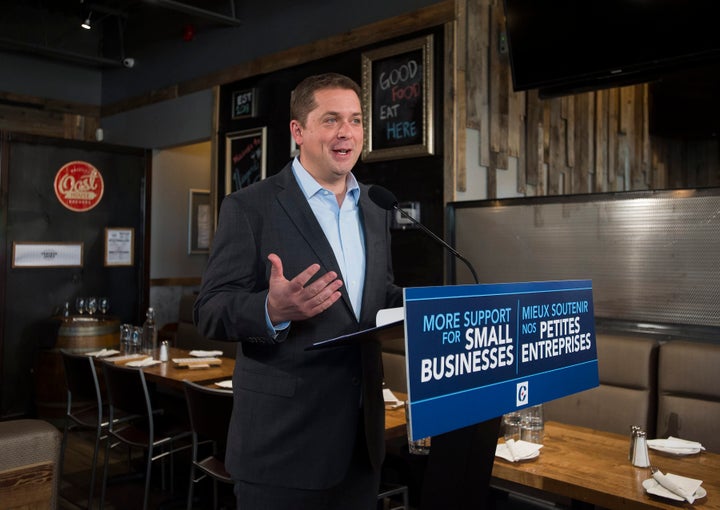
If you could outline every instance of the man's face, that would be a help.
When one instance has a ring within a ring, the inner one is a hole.
[[[300,160],[304,168],[322,185],[344,184],[345,178],[355,165],[361,153],[363,142],[362,110],[358,96],[353,90],[333,88],[318,90],[314,95],[317,107],[309,113],[304,127],[296,119],[290,122],[291,132],[300,150]]]

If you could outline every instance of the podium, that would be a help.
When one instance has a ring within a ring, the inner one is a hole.
[[[432,436],[432,441],[421,499],[421,510],[453,508],[462,510],[483,508],[487,498],[501,416],[506,413],[599,386],[591,281],[586,280],[461,285],[404,289],[404,320],[316,343],[309,350],[404,336],[408,395],[408,434],[411,439]]]
[[[419,510],[445,510],[449,508],[460,510],[479,510],[485,507],[488,496],[495,451],[499,432],[501,416],[432,437],[432,443],[425,470]],[[314,350],[335,347],[370,341],[383,341],[397,338],[404,334],[404,325],[402,321],[315,343],[306,350]]]

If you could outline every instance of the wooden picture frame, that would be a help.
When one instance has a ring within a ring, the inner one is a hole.
[[[60,242],[13,242],[12,247],[12,268],[48,268],[83,267],[83,257],[84,243]]]
[[[210,245],[212,234],[212,215],[210,190],[202,189],[190,189],[188,201],[188,254],[205,254],[209,253]]]
[[[129,227],[125,228],[105,228],[104,259],[104,266],[134,266],[134,228]]]
[[[267,127],[262,127],[229,133],[226,136],[225,186],[225,195],[266,178],[266,149]]]
[[[434,155],[433,110],[434,87],[433,82],[433,34],[366,52],[361,55],[362,65],[362,74],[364,129],[364,143],[362,157],[364,161],[375,161]]]

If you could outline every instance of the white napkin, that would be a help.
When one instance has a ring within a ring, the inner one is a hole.
[[[653,439],[647,440],[648,447],[655,448],[662,450],[675,450],[679,453],[687,453],[698,450],[706,450],[700,442],[687,440],[670,436],[666,439]]]
[[[147,357],[141,360],[131,361],[127,363],[126,362],[126,366],[135,367],[146,367],[162,363],[158,360],[155,360],[151,357]]]
[[[539,451],[543,446],[543,445],[532,443],[526,441],[509,439],[505,443],[501,443],[496,446],[496,451],[495,455],[511,462],[530,459],[538,455]]]
[[[86,355],[96,357],[105,357],[114,355],[120,353],[120,351],[112,349],[108,349],[104,348],[103,349],[99,351],[87,352]]]
[[[212,357],[221,356],[224,352],[220,350],[193,350],[189,352],[189,356],[198,357]]]
[[[390,389],[384,388],[383,391],[384,402],[386,407],[392,409],[400,407],[404,405],[404,401],[399,400],[392,392]]]
[[[665,474],[658,470],[652,474],[653,478],[661,487],[655,487],[656,494],[667,497],[672,497],[672,495],[676,495],[692,504],[695,499],[695,494],[702,483],[702,480],[697,480],[669,473]],[[659,493],[666,490],[670,495]]]
[[[217,386],[224,388],[232,389],[232,380],[222,380],[224,381],[220,381],[213,383]]]

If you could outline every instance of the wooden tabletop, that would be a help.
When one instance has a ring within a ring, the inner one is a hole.
[[[391,408],[386,407],[385,416],[385,439],[391,439],[400,437],[406,434],[406,417],[404,404],[402,406]],[[396,392],[392,393],[400,400],[404,402],[407,398],[407,394]]]
[[[207,384],[218,381],[227,379],[231,379],[235,364],[235,359],[220,356],[221,364],[217,366],[213,366],[206,368],[182,368],[175,365],[172,361],[175,358],[190,358],[189,350],[169,347],[169,361],[143,368],[146,380],[153,383],[181,390],[183,389],[183,380],[188,380],[200,384]],[[147,355],[159,360],[159,349]]]
[[[665,472],[702,480],[708,495],[691,505],[650,495],[645,492],[641,482],[651,477],[649,468],[634,467],[628,459],[630,433],[626,436],[553,422],[545,423],[545,437],[539,457],[530,461],[512,463],[496,457],[492,473],[493,485],[521,491],[525,488],[533,489],[609,509],[630,510],[696,508],[704,510],[720,509],[720,455],[706,452],[682,457],[666,454],[650,449],[650,463]]]

